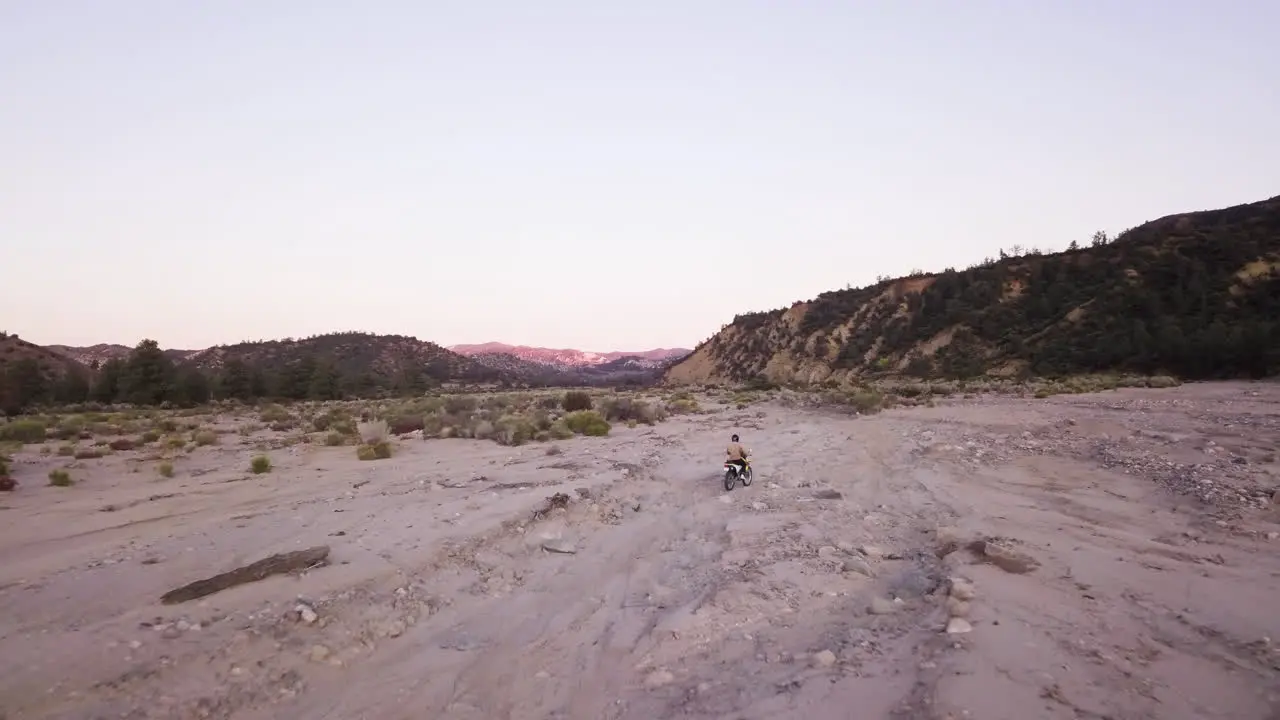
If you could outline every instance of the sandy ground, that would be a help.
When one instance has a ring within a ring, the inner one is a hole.
[[[1269,496],[1279,484],[1280,386],[1240,383],[1028,400],[985,398],[855,417],[762,404],[568,441],[552,457],[544,444],[513,448],[471,440],[401,440],[392,460],[357,462],[353,449],[299,446],[273,451],[274,473],[248,475],[251,447],[203,447],[178,463],[176,478],[161,479],[132,452],[80,463],[74,488],[47,487],[37,480],[59,461],[28,449],[17,458],[18,492],[0,496],[0,712],[3,718],[482,719],[833,718],[1112,718],[1280,718],[1280,516]],[[164,591],[272,554],[322,544],[331,546],[330,565],[251,583],[178,606],[158,602]],[[723,444],[737,430],[756,456],[754,485],[725,493],[718,478]],[[534,516],[556,491],[572,496],[568,508]],[[991,537],[995,562],[963,547]]]

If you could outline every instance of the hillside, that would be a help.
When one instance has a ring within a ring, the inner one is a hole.
[[[573,349],[557,349],[511,345],[495,342],[478,344],[449,346],[449,350],[470,357],[507,355],[522,361],[565,369],[603,365],[627,358],[636,358],[650,362],[652,368],[674,358],[689,354],[690,350],[679,348],[662,348],[643,351],[622,351],[596,352]]]
[[[887,280],[868,287],[831,292],[784,309],[741,315],[666,373],[667,383],[730,382],[820,383],[882,373],[961,378],[983,375],[1055,375],[1116,370],[1171,374],[1190,379],[1272,375],[1280,371],[1280,196],[1268,200],[1222,209],[1167,216],[1121,233],[1113,242],[1099,232],[1091,245],[1051,254],[1015,253],[965,269]]]
[[[100,343],[92,346],[83,346],[49,345],[44,347],[51,351],[76,361],[87,367],[97,367],[112,359],[125,360],[134,348],[119,344]],[[200,351],[193,350],[167,349],[163,353],[175,362],[180,362]]]
[[[305,397],[314,383],[320,382],[360,394],[383,390],[400,392],[420,389],[446,382],[493,382],[503,379],[501,373],[433,343],[406,336],[345,332],[298,339],[249,342],[210,348],[191,354],[179,366],[195,368],[217,379],[246,368],[263,375],[266,392],[287,397]]]
[[[89,369],[78,362],[42,346],[31,343],[13,334],[0,331],[0,412],[13,415],[30,403],[34,398],[53,397],[61,399],[74,398],[87,390],[89,381]]]

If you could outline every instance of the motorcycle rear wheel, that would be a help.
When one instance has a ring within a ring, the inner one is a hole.
[[[724,477],[724,487],[726,491],[730,491],[734,489],[737,479],[735,471],[731,469],[732,470],[726,470]]]

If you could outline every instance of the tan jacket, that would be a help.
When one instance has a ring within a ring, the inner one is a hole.
[[[745,459],[749,454],[746,448],[743,447],[740,443],[732,442],[727,447],[728,460],[732,461]]]

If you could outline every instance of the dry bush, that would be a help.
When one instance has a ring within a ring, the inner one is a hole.
[[[375,445],[379,443],[385,443],[389,437],[389,426],[386,420],[379,419],[359,423],[357,426],[357,432],[362,442],[366,445]]]
[[[263,409],[258,418],[262,423],[270,425],[280,423],[292,425],[296,424],[296,419],[287,409],[280,405],[276,404],[272,404]]]
[[[593,402],[590,394],[584,391],[569,391],[564,394],[561,405],[566,412],[572,412],[590,410],[593,408]]]
[[[50,471],[48,475],[49,485],[60,487],[68,487],[74,484],[74,482],[67,471],[62,469],[56,469]]]
[[[215,432],[207,430],[193,432],[192,441],[196,446],[210,446],[218,444],[219,438]]]
[[[46,438],[46,425],[39,421],[27,419],[21,419],[0,423],[0,441],[37,444],[43,442]]]
[[[85,448],[74,451],[73,458],[77,460],[94,459],[103,458],[106,454],[106,452],[98,448]]]
[[[111,441],[108,445],[113,451],[127,451],[135,449],[138,443],[128,438],[118,438]]]
[[[359,446],[357,450],[357,459],[364,461],[368,461],[380,459],[386,459],[392,457],[392,450],[389,442],[384,440],[371,443],[367,443]]]
[[[425,431],[425,419],[423,415],[402,415],[393,418],[389,423],[390,433],[394,435],[405,435],[417,431]]]
[[[172,478],[174,475],[174,467],[172,463],[167,461],[163,461],[157,466],[157,470],[160,475],[165,478]]]

